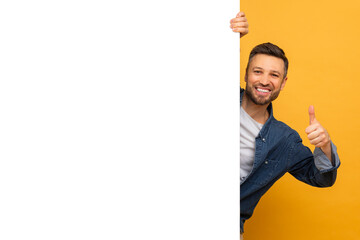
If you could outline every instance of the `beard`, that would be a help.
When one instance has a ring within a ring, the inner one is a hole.
[[[251,101],[257,105],[266,105],[270,103],[277,98],[280,92],[280,89],[273,91],[271,91],[270,95],[266,97],[259,96],[255,94],[256,89],[252,86],[249,86],[247,83],[246,85],[245,92]]]

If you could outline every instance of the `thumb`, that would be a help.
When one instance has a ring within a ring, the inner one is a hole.
[[[315,120],[315,115],[314,106],[313,105],[310,105],[308,110],[309,114],[310,126],[316,119]]]

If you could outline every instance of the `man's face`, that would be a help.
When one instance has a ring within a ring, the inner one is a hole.
[[[252,59],[249,65],[248,70],[245,77],[246,87],[245,91],[247,95],[255,104],[260,105],[265,105],[269,103],[277,98],[281,90],[284,88],[287,78],[284,79],[284,61],[280,58],[263,54],[256,54]]]

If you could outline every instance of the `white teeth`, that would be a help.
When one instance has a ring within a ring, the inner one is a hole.
[[[257,91],[266,93],[270,91],[269,90],[257,88]]]

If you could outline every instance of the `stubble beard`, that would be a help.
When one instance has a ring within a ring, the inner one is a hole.
[[[251,101],[257,105],[266,105],[270,103],[276,99],[279,95],[280,91],[280,89],[271,92],[269,96],[267,97],[266,98],[257,96],[254,92],[256,91],[255,87],[250,87],[247,83],[246,85],[245,92]]]

